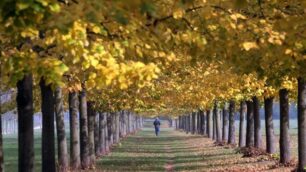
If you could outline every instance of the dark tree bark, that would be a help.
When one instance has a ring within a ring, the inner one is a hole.
[[[254,146],[254,118],[253,103],[252,101],[248,101],[246,102],[247,104],[247,126],[246,141],[246,145],[247,147],[251,147]]]
[[[221,126],[220,113],[219,113],[217,105],[215,103],[214,112],[215,119],[216,123],[215,121],[216,135],[216,141],[218,142],[222,142],[222,135]]]
[[[243,100],[240,104],[240,117],[239,132],[239,147],[244,147],[245,145],[246,138],[245,137],[245,131],[244,127],[245,123],[245,117],[247,110],[246,102],[244,101]]]
[[[216,120],[215,111],[214,109],[212,113],[213,127],[213,132],[212,139],[215,140],[216,140]]]
[[[288,90],[284,89],[282,89],[279,91],[280,103],[280,163],[288,163],[290,160],[290,147],[289,128],[289,103]]]
[[[207,114],[206,112],[207,118],[207,127],[206,131],[207,131],[208,138],[212,138],[213,134],[213,120],[211,110],[207,110]]]
[[[131,117],[130,112],[127,112],[127,135],[130,134],[131,130],[131,129],[130,125],[131,126],[130,122],[131,122],[130,118],[131,119],[130,115]]]
[[[187,115],[186,118],[186,133],[188,134],[190,131],[190,115]]]
[[[222,140],[225,141],[228,139],[228,129],[229,125],[228,127],[229,122],[228,109],[227,111],[226,107],[227,109],[226,104],[222,111],[223,119],[223,125],[222,136]]]
[[[120,111],[119,116],[119,125],[120,123],[119,132],[119,138],[123,138],[123,134],[124,130],[123,132],[124,126],[123,122],[124,118],[124,111],[122,111],[124,110]]]
[[[203,122],[204,120],[203,125],[203,135],[208,135],[206,134],[207,132],[207,122],[208,124],[207,119],[207,115],[206,111],[203,111]]]
[[[85,88],[83,88],[79,95],[79,100],[80,124],[80,147],[81,165],[82,169],[88,169],[90,165],[89,149],[88,136],[88,122],[87,107],[86,92]]]
[[[2,127],[2,115],[0,115],[0,172],[4,172],[4,157],[3,146],[3,142]],[[0,101],[0,112],[2,112],[1,109],[1,98]]]
[[[34,137],[33,116],[34,112],[33,103],[33,83],[32,74],[27,74],[29,75],[25,75],[23,79],[17,82],[17,96],[16,101],[17,99],[18,121],[18,172],[34,172]]]
[[[78,96],[76,92],[70,92],[69,95],[69,108],[70,128],[70,165],[72,170],[76,170],[80,168],[81,164],[80,163],[80,146],[79,131],[78,124],[79,126],[78,119],[78,107],[79,105],[78,100]]]
[[[108,113],[107,118],[107,124],[108,132],[107,130],[108,134],[108,145],[110,148],[113,143],[113,134],[112,129],[113,131],[112,127],[113,115],[110,113]]]
[[[254,108],[253,106],[254,114],[254,145],[256,148],[260,148],[261,146],[261,123],[259,109],[259,101],[257,97],[253,97],[253,102]]]
[[[271,98],[265,98],[264,102],[265,110],[265,114],[266,132],[266,151],[271,154],[274,153],[275,153],[275,138],[274,133],[273,116],[273,97],[269,97]]]
[[[59,87],[57,87],[55,91],[55,105],[56,123],[57,131],[58,151],[58,164],[59,168],[58,171],[67,171],[69,167],[67,145],[66,135],[65,132],[64,113],[62,95],[62,89]]]
[[[191,115],[192,121],[191,120],[192,124],[192,129],[191,127],[192,131],[192,134],[195,134],[196,132],[196,113],[194,112],[193,111]]]
[[[186,115],[185,118],[185,129],[186,127],[185,131],[187,135],[189,132],[189,123],[190,119],[189,121],[189,115]]]
[[[126,111],[122,111],[122,130],[123,128],[122,133],[122,137],[125,137],[127,132],[127,112]]]
[[[186,115],[184,116],[185,120],[184,118],[185,126],[185,130],[187,134],[189,131],[189,124],[188,126],[189,122],[188,123],[189,119],[189,116]]]
[[[185,116],[181,116],[180,120],[181,119],[180,125],[182,130],[185,131]]]
[[[306,83],[305,79],[301,78],[299,78],[298,81],[298,163],[298,170],[301,171],[305,171],[306,163]]]
[[[88,144],[89,150],[90,166],[91,168],[95,166],[95,139],[94,134],[95,126],[94,128],[95,122],[95,114],[96,114],[93,108],[93,102],[89,101],[87,102],[87,106],[88,124]]]
[[[183,128],[181,128],[184,132],[185,130],[185,116],[181,116],[181,127]]]
[[[94,135],[95,145],[94,143],[95,147],[95,153],[96,157],[99,157],[101,153],[100,152],[99,133],[99,119],[100,115],[99,115],[100,113],[95,112],[95,118],[94,131]]]
[[[55,118],[54,105],[54,97],[51,85],[46,85],[45,80],[42,78],[40,82],[41,94],[42,102],[41,100],[42,121],[42,171],[47,172],[55,172],[56,170],[55,155],[55,145],[54,141],[55,137],[54,128],[55,130],[54,123]]]
[[[204,135],[206,131],[204,130],[206,129],[205,122],[205,112],[201,110],[200,113],[200,121],[201,119],[200,125],[201,123],[200,128],[200,134],[203,135]]]
[[[235,103],[232,99],[229,104],[229,131],[228,144],[236,144],[235,133]]]
[[[3,145],[3,141],[2,126],[2,105],[1,94],[0,97],[0,172],[4,172],[4,158]],[[1,74],[2,70],[2,69],[0,65],[0,79],[2,75],[2,72]],[[1,62],[0,64],[1,65]]]
[[[105,146],[105,140],[106,136],[105,135],[105,130],[104,132],[106,123],[105,117],[106,119],[105,114],[106,113],[101,113],[100,111],[99,116],[99,142],[98,146],[99,152],[100,157],[101,155],[105,155],[106,151]]]
[[[196,133],[199,134],[200,134],[201,130],[200,132],[200,125],[201,127],[200,121],[201,123],[199,112],[196,112],[196,120],[197,118],[196,123]]]
[[[115,126],[114,130],[115,128],[114,137],[114,142],[115,144],[119,143],[120,138],[119,134],[120,128],[120,123],[119,118],[120,112],[117,112],[113,114],[114,116],[114,128]],[[137,123],[136,127],[138,130],[139,125],[138,124],[138,118],[136,118],[136,125]]]
[[[181,116],[179,116],[177,120],[177,130],[180,130],[181,128]]]
[[[103,122],[105,125],[104,124],[105,128],[104,126],[105,140],[105,154],[108,154],[109,150],[110,152],[109,145],[109,141],[108,137],[109,139],[108,130],[108,124],[109,126],[108,122],[108,118],[109,114],[107,113],[105,113],[104,116]]]
[[[111,123],[112,127],[111,125],[112,139],[112,144],[116,144],[116,139],[115,141],[116,137],[116,113],[114,112],[115,113],[111,113],[112,117]],[[133,132],[135,132],[136,128],[135,123],[136,125],[135,117],[133,114]]]

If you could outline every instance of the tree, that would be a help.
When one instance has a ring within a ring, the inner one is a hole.
[[[87,116],[88,122],[88,144],[90,164],[89,167],[92,168],[95,166],[95,139],[94,135],[95,127],[95,114],[96,114],[94,110],[93,103],[94,102],[88,101],[87,104],[87,112],[88,118]]]
[[[54,104],[54,95],[52,90],[51,85],[47,85],[44,79],[42,78],[40,82],[41,94],[42,102],[41,106],[42,114],[42,170],[44,171],[48,171],[52,172],[56,171],[55,152],[55,145],[54,141],[55,137],[54,128],[55,130],[54,123],[55,119]]]
[[[23,171],[28,172],[33,172],[34,170],[34,135],[33,116],[34,112],[33,103],[33,83],[32,76],[33,75],[29,74],[23,77],[23,79],[17,82],[17,97],[18,123],[18,171],[21,172]]]
[[[265,114],[266,132],[266,151],[271,154],[275,153],[275,138],[274,134],[273,117],[273,97],[269,97],[271,98],[265,98],[264,102]]]
[[[247,124],[246,141],[246,145],[247,147],[251,147],[254,146],[254,115],[253,106],[253,102],[249,101],[246,102],[247,106]]]
[[[240,116],[239,131],[239,147],[244,147],[245,145],[245,140],[246,142],[245,136],[245,132],[244,128],[245,124],[245,117],[247,110],[246,104],[245,101],[241,101],[240,104]]]
[[[69,168],[67,145],[65,130],[64,113],[62,95],[62,89],[59,87],[57,87],[54,92],[55,104],[56,124],[57,133],[58,149],[58,157],[59,171],[67,171]]]
[[[261,123],[259,111],[259,101],[257,97],[253,97],[253,104],[254,108],[253,106],[254,114],[254,146],[258,148],[262,147],[261,146]]]
[[[288,163],[290,160],[290,148],[289,129],[289,100],[288,96],[289,94],[288,90],[284,89],[282,89],[279,91],[280,103],[280,162],[283,163]]]
[[[235,137],[236,137],[235,134],[235,103],[232,99],[232,101],[230,101],[229,106],[229,131],[228,144],[236,144]]]
[[[212,138],[213,134],[213,127],[212,129],[213,125],[212,122],[213,124],[211,110],[207,110],[206,112],[207,116],[207,127],[206,132],[207,130],[207,136],[210,138]]]
[[[70,131],[70,165],[72,170],[79,169],[81,165],[80,154],[80,143],[79,130],[78,125],[79,127],[78,116],[78,108],[79,110],[78,97],[77,92],[72,91],[74,92],[69,92],[69,111]]]
[[[105,155],[106,153],[106,140],[104,139],[107,139],[105,131],[106,123],[106,113],[104,113],[100,112],[99,115],[99,144],[98,144],[100,155]]]
[[[223,117],[223,127],[222,136],[222,140],[225,141],[228,139],[229,131],[228,133],[229,121],[228,111],[225,106],[222,111]],[[226,106],[226,104],[224,105]]]
[[[80,118],[79,116],[80,124],[80,149],[81,165],[82,169],[86,169],[90,167],[89,147],[88,138],[89,140],[88,131],[88,119],[87,110],[86,91],[84,87],[83,88],[81,92],[80,90],[79,97],[79,108]]]
[[[217,103],[216,101],[214,108],[215,123],[216,131],[216,142],[222,142],[222,136],[221,127],[220,112],[218,110]]]
[[[302,171],[305,169],[306,163],[306,136],[305,138],[306,132],[306,84],[305,79],[301,78],[299,78],[298,83],[298,145],[299,163],[298,168],[301,172]]]

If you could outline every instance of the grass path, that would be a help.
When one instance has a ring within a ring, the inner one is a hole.
[[[284,168],[273,169],[272,166],[276,163],[263,156],[254,158],[242,158],[242,154],[237,154],[235,150],[229,147],[223,147],[215,146],[210,139],[199,136],[194,136],[179,132],[169,128],[162,128],[159,138],[154,135],[153,129],[145,128],[143,130],[138,132],[137,134],[124,139],[121,144],[116,146],[109,155],[101,158],[97,163],[98,168],[95,171],[120,171],[124,172],[129,171],[165,171],[169,172],[176,171],[249,171],[289,171],[292,169]]]

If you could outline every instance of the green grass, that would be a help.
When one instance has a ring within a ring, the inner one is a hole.
[[[213,142],[209,139],[198,136],[186,135],[185,133],[176,131],[170,128],[161,128],[160,136],[156,137],[153,130],[151,123],[147,123],[144,129],[135,134],[123,139],[120,144],[113,147],[110,154],[97,160],[97,171],[166,171],[167,165],[171,167],[174,171],[195,171],[212,170],[216,168],[236,168],[241,165],[243,170],[252,163],[257,164],[257,159],[241,159],[241,155],[235,153],[235,150],[226,148],[213,146]],[[18,150],[17,135],[4,135],[4,151],[5,171],[12,172],[18,171]],[[41,171],[41,133],[35,133],[35,171]],[[292,144],[292,153],[296,155],[296,144]],[[297,139],[294,135],[294,142]],[[67,143],[69,143],[69,139],[68,137]],[[277,139],[275,143],[279,143]],[[236,159],[238,161],[232,161]]]
[[[10,172],[17,172],[18,170],[18,141],[17,136],[13,135],[9,135],[11,136],[5,136],[4,139],[4,157],[5,167],[5,171]],[[35,161],[34,168],[35,166],[35,171],[41,171],[41,136],[39,135],[35,135],[34,147],[35,155]]]

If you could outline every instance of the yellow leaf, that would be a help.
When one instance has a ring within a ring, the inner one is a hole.
[[[242,45],[245,50],[248,51],[252,49],[258,49],[259,48],[257,44],[258,43],[252,42],[244,42]]]
[[[173,18],[176,19],[181,19],[183,16],[185,12],[183,9],[178,9],[174,11],[173,14]]]

